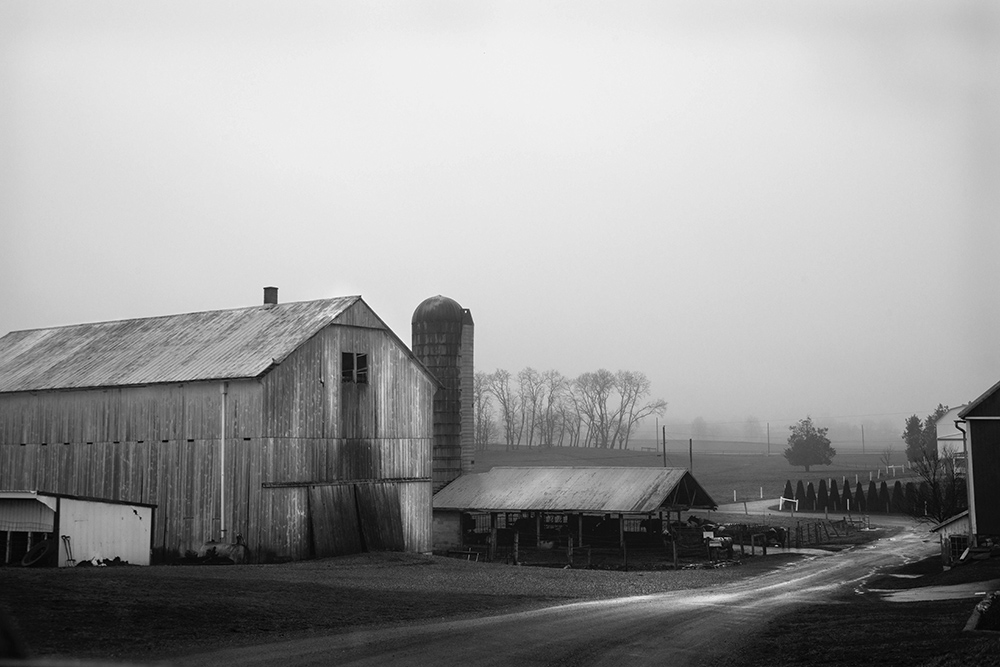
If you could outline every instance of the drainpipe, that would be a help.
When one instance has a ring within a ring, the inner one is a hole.
[[[220,385],[221,401],[220,426],[220,538],[219,542],[226,543],[226,507],[225,503],[226,471],[225,443],[226,439],[226,424],[228,383],[223,381]]]
[[[974,515],[972,511],[972,507],[973,489],[971,459],[969,455],[967,443],[967,434],[960,424],[968,423],[964,420],[956,419],[953,424],[963,434],[963,453],[966,465],[967,504],[969,505],[969,544],[972,546],[979,546],[975,544],[974,523]]]

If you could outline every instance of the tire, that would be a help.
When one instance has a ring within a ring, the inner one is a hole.
[[[22,558],[21,565],[25,567],[45,565],[48,556],[55,552],[57,548],[57,542],[53,539],[47,539],[33,546]]]

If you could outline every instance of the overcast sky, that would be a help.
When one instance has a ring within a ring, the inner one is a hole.
[[[972,400],[1000,379],[1000,303],[995,266],[1000,247],[1000,12],[995,2],[511,2],[50,2],[7,0],[0,4],[0,332],[259,304],[265,284],[278,286],[281,302],[360,294],[407,344],[412,310],[429,295],[449,295],[474,313],[477,370],[557,369],[570,376],[597,368],[643,370],[669,405],[667,419],[760,420],[887,415],[894,419]]]

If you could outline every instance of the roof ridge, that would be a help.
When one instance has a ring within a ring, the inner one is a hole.
[[[203,315],[210,313],[218,313],[242,311],[247,311],[255,309],[266,309],[271,310],[289,306],[313,303],[328,302],[347,299],[354,301],[361,299],[362,295],[346,295],[319,299],[283,302],[276,304],[260,304],[230,308],[211,309],[170,314],[94,321],[90,322],[81,322],[72,324],[12,330],[6,333],[23,333],[47,331],[61,329],[70,329],[78,327],[85,327],[141,321],[152,321],[186,316]],[[0,334],[1,338],[7,334]]]

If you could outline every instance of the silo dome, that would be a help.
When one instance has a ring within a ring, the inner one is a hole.
[[[452,322],[463,323],[464,312],[459,303],[452,299],[441,295],[437,295],[426,299],[418,305],[413,314],[411,324],[438,322]]]

